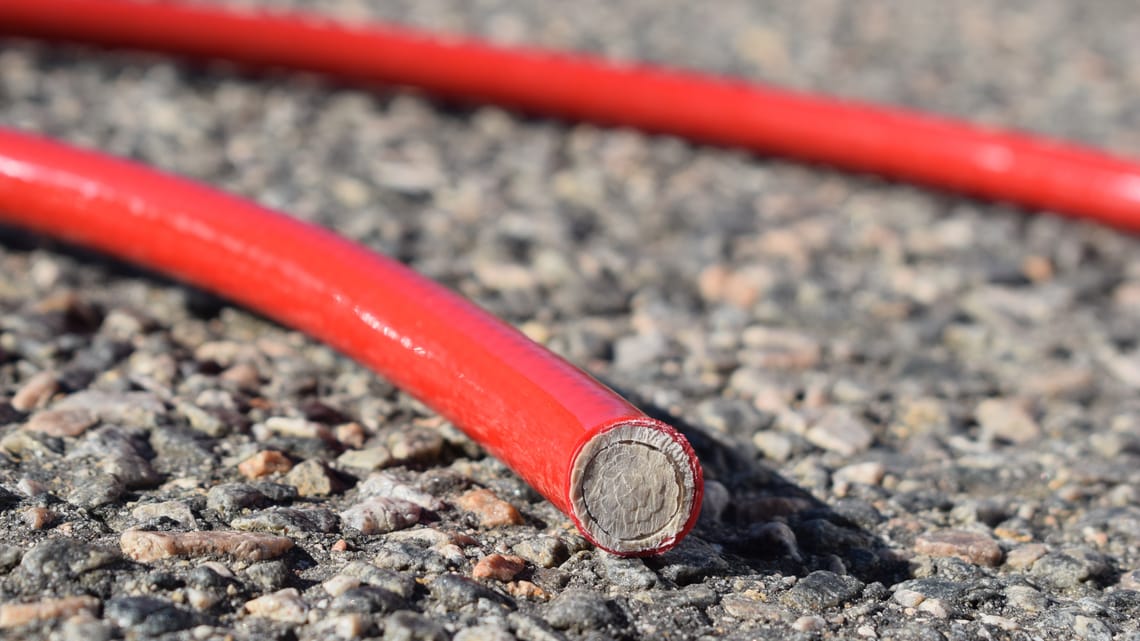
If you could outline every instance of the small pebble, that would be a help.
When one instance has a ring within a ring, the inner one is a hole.
[[[50,493],[48,486],[40,481],[23,476],[17,484],[18,491],[27,497],[34,498],[46,495]]]
[[[1005,559],[1005,564],[1011,568],[1021,570],[1029,567],[1047,552],[1047,547],[1043,544],[1027,544],[1017,546],[1008,552]]]
[[[817,615],[808,615],[800,617],[793,622],[791,627],[795,630],[802,632],[812,632],[822,630],[826,627],[826,621],[821,617]]]
[[[817,570],[796,582],[794,586],[782,595],[781,600],[785,605],[804,611],[815,611],[839,606],[858,596],[864,587],[863,583],[856,578],[824,570]]]
[[[728,593],[721,600],[721,605],[727,614],[737,619],[770,623],[775,623],[789,619],[789,615],[787,610],[778,605],[765,601],[765,596],[751,590],[740,593]]]
[[[242,461],[238,466],[239,472],[248,479],[256,479],[275,474],[288,473],[293,467],[293,462],[286,456],[280,452],[273,450],[263,450]]]
[[[243,390],[256,390],[259,386],[261,382],[261,376],[257,367],[251,363],[241,362],[233,365],[222,371],[218,378]]]
[[[131,515],[137,522],[144,523],[163,518],[168,519],[190,529],[197,529],[197,522],[190,507],[186,502],[174,500],[155,503],[149,503],[138,505],[132,510]]]
[[[127,530],[120,537],[120,547],[124,555],[138,562],[149,562],[171,557],[199,557],[215,555],[227,555],[237,559],[254,561],[279,557],[293,547],[293,542],[288,538],[257,533],[225,531],[159,532]]]
[[[917,591],[903,588],[896,590],[893,596],[894,601],[900,605],[911,608],[916,607],[922,603],[926,599],[925,595]]]
[[[17,390],[10,401],[11,406],[17,410],[25,412],[44,407],[59,388],[57,374],[52,371],[43,371],[34,375],[26,381]]]
[[[45,529],[55,522],[56,516],[50,509],[37,506],[28,508],[22,512],[21,516],[23,521],[30,529],[37,530]]]
[[[358,492],[363,497],[378,497],[398,499],[413,503],[426,510],[437,511],[444,509],[444,503],[431,494],[417,489],[400,481],[397,477],[386,473],[377,473],[371,475],[359,485]]]
[[[99,600],[91,596],[71,596],[73,597],[48,598],[28,603],[6,603],[0,606],[0,628],[11,628],[35,622],[69,617],[84,614],[97,614],[100,604]]]
[[[1140,592],[1140,569],[1136,569],[1122,573],[1118,585],[1121,589],[1131,590]]]
[[[510,581],[526,567],[526,561],[521,557],[512,555],[490,554],[480,559],[473,568],[472,577],[478,579],[492,579],[504,582]]]
[[[389,613],[403,608],[407,605],[401,597],[393,592],[378,586],[366,585],[361,585],[346,590],[334,599],[330,607],[333,611],[342,613],[353,612],[364,614]]]
[[[132,634],[143,637],[160,635],[187,629],[193,627],[198,619],[196,613],[184,609],[166,599],[150,596],[129,596],[111,599],[105,603],[102,617],[121,628],[131,630]]]
[[[299,535],[305,533],[331,533],[337,531],[339,524],[338,517],[328,508],[320,507],[304,508],[282,507],[273,507],[250,515],[237,518],[230,522],[231,527],[238,530],[267,532],[284,535]]]
[[[598,558],[605,578],[615,585],[631,589],[648,589],[655,586],[658,582],[657,574],[646,566],[643,560],[637,557],[627,558],[620,557],[604,552],[600,552]]]
[[[321,619],[314,625],[314,629],[321,639],[333,636],[345,639],[357,639],[365,636],[370,626],[369,620],[365,615],[358,613],[347,613]]]
[[[363,426],[355,422],[350,422],[338,425],[333,429],[333,433],[336,440],[347,448],[358,449],[362,447],[366,440],[367,435]]]
[[[62,437],[77,437],[99,422],[96,415],[85,409],[50,409],[38,412],[29,419],[24,428],[30,431],[43,433],[51,436]]]
[[[308,438],[326,440],[333,440],[332,434],[327,426],[300,418],[286,417],[271,417],[263,423],[264,430],[257,430],[255,425],[255,434],[263,431],[265,437],[259,440],[265,440],[272,435],[295,438]]]
[[[866,462],[848,465],[837,470],[833,475],[834,480],[871,486],[877,486],[881,482],[885,475],[886,469],[882,463],[876,462]]]
[[[731,502],[731,497],[727,488],[721,483],[712,479],[705,479],[704,494],[702,501],[700,519],[713,523],[718,522]]]
[[[944,600],[935,598],[936,599],[927,599],[921,602],[917,607],[919,611],[924,612],[938,619],[947,619],[950,615],[950,610]]]
[[[442,574],[428,585],[433,597],[450,610],[457,610],[484,600],[494,603],[507,604],[511,603],[508,598],[476,581],[456,574]]]
[[[987,535],[964,530],[943,530],[921,535],[916,539],[914,547],[916,553],[939,557],[955,557],[974,564],[992,567],[999,565],[1003,558],[1003,553],[997,542]]]
[[[185,591],[186,602],[195,609],[200,611],[207,610],[217,604],[222,599],[219,594],[209,591],[196,588],[190,588]]]
[[[779,463],[785,462],[790,456],[792,452],[792,441],[785,435],[777,432],[767,431],[759,431],[753,435],[752,439],[753,443],[762,454],[769,460]]]
[[[833,408],[826,411],[821,418],[809,427],[805,436],[809,442],[823,449],[835,452],[843,456],[851,456],[869,448],[873,440],[873,436],[862,420],[858,418],[850,411],[844,408]]]
[[[974,411],[975,417],[981,429],[983,440],[996,440],[1019,444],[1027,443],[1039,439],[1042,429],[1029,413],[1021,402],[1015,400],[994,398],[985,400],[978,404]]]
[[[360,579],[348,576],[343,575],[337,575],[327,580],[321,584],[326,593],[333,597],[339,596],[348,590],[359,586],[361,583]]]
[[[571,630],[576,632],[595,631],[601,630],[615,622],[616,616],[607,599],[602,594],[580,589],[568,589],[551,601],[542,616],[550,626],[559,630]]]
[[[1048,606],[1049,600],[1038,590],[1032,587],[1025,585],[1013,585],[1004,589],[1003,593],[1009,606],[1023,611],[1036,613],[1045,610]]]
[[[263,507],[271,503],[271,499],[257,487],[244,483],[227,483],[214,486],[207,493],[207,508],[216,511],[224,513],[232,513],[247,509]]]
[[[351,506],[340,514],[344,526],[357,530],[366,535],[381,534],[409,527],[419,521],[421,510],[419,506],[406,500],[381,497],[364,500]]]
[[[821,359],[822,349],[819,341],[810,336],[793,330],[761,326],[757,325],[745,329],[740,337],[745,347],[740,356],[742,362],[767,370],[806,370],[815,367]]]
[[[438,430],[424,427],[414,427],[406,430],[397,430],[390,434],[386,444],[394,460],[402,462],[429,462],[437,460],[441,453],[444,441],[442,436]]]
[[[364,470],[378,470],[389,466],[395,462],[395,458],[387,447],[382,445],[378,445],[368,448],[347,450],[337,458],[337,463],[343,466]]]
[[[544,600],[547,598],[547,593],[534,583],[524,580],[512,581],[507,584],[506,589],[508,593],[517,598],[521,598],[533,601]]]
[[[990,614],[983,614],[979,620],[982,624],[991,626],[1008,631],[1014,631],[1020,629],[1020,625],[1014,620],[1001,616]]]
[[[423,615],[412,611],[402,610],[389,615],[384,621],[383,625],[384,629],[383,641],[446,641],[450,637],[441,626]]]
[[[562,564],[570,556],[566,545],[560,538],[544,535],[539,535],[527,538],[512,547],[512,552],[534,565],[543,568],[552,568]]]
[[[315,460],[306,460],[292,468],[283,478],[283,482],[296,488],[299,495],[303,497],[323,497],[338,493],[344,490],[344,483],[330,470],[322,462]]]
[[[457,499],[456,503],[459,508],[476,516],[481,527],[492,528],[510,525],[518,525],[523,523],[522,516],[514,506],[502,500],[489,490],[485,489],[476,489],[463,494]]]
[[[296,588],[287,588],[247,601],[243,607],[252,616],[265,618],[286,623],[305,623],[308,619],[309,607]]]
[[[516,641],[516,636],[512,634],[506,628],[499,625],[489,624],[482,624],[463,629],[454,634],[453,641]]]
[[[157,424],[157,418],[165,413],[167,407],[155,394],[148,392],[109,392],[97,390],[87,390],[66,396],[54,404],[51,408],[61,410],[85,410],[95,415],[99,421],[109,424],[147,428],[154,428]]]

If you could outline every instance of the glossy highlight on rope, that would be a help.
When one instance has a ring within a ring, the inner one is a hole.
[[[739,80],[644,65],[617,64],[593,57],[533,49],[497,47],[471,39],[426,33],[385,24],[342,25],[311,14],[229,10],[213,6],[125,0],[5,0],[0,3],[0,34],[147,50],[204,59],[226,60],[259,68],[281,67],[324,74],[342,81],[413,86],[446,98],[492,103],[537,114],[625,126],[833,166],[1085,218],[1130,231],[1140,231],[1140,164],[1090,149],[1044,138],[991,129],[911,111],[784,90]]]

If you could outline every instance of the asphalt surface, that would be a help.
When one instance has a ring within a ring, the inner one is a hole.
[[[493,108],[446,104],[392,88],[352,88],[283,72],[257,73],[128,53],[3,40],[0,44],[0,123],[136,159],[237,193],[329,227],[393,256],[479,302],[689,433],[710,479],[703,520],[680,548],[659,558],[621,560],[592,549],[557,511],[455,429],[359,366],[318,343],[200,291],[15,229],[0,232],[0,629],[5,639],[609,639],[1140,639],[1140,247],[1135,239],[1088,223],[663,137],[521,116]],[[377,18],[495,40],[654,61],[836,95],[895,104],[1076,140],[1140,159],[1140,18],[1132,2],[720,2],[710,5],[663,0],[602,3],[328,0],[309,7],[345,19]],[[140,551],[155,546],[180,554],[155,560]]]

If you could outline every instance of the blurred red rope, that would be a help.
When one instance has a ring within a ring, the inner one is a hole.
[[[586,56],[527,49],[500,48],[474,40],[429,34],[384,24],[343,25],[313,15],[239,12],[209,6],[135,2],[128,0],[3,0],[0,4],[0,34],[148,50],[199,58],[222,59],[259,67],[283,67],[321,73],[347,81],[415,86],[437,95],[477,102],[489,102],[534,113],[625,126],[830,165],[1090,219],[1126,230],[1140,231],[1140,164],[1080,146],[1021,134],[994,130],[914,112],[798,93],[730,79],[640,65],[621,65]]]

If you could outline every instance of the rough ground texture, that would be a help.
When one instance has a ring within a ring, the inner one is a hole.
[[[656,137],[432,102],[410,93],[359,90],[285,74],[254,75],[130,54],[4,41],[0,50],[0,122],[131,157],[226,188],[323,224],[395,256],[473,298],[688,431],[710,477],[705,517],[684,546],[660,558],[621,561],[590,548],[561,516],[507,470],[417,403],[330,349],[200,292],[43,239],[6,230],[0,249],[0,631],[5,639],[524,639],[1140,639],[1140,248],[1136,240],[1098,227],[860,177]],[[346,19],[372,16],[497,39],[655,60],[842,95],[885,101],[1071,138],[1140,156],[1140,17],[1133,2],[788,2],[644,0],[607,3],[328,0],[309,4]]]

